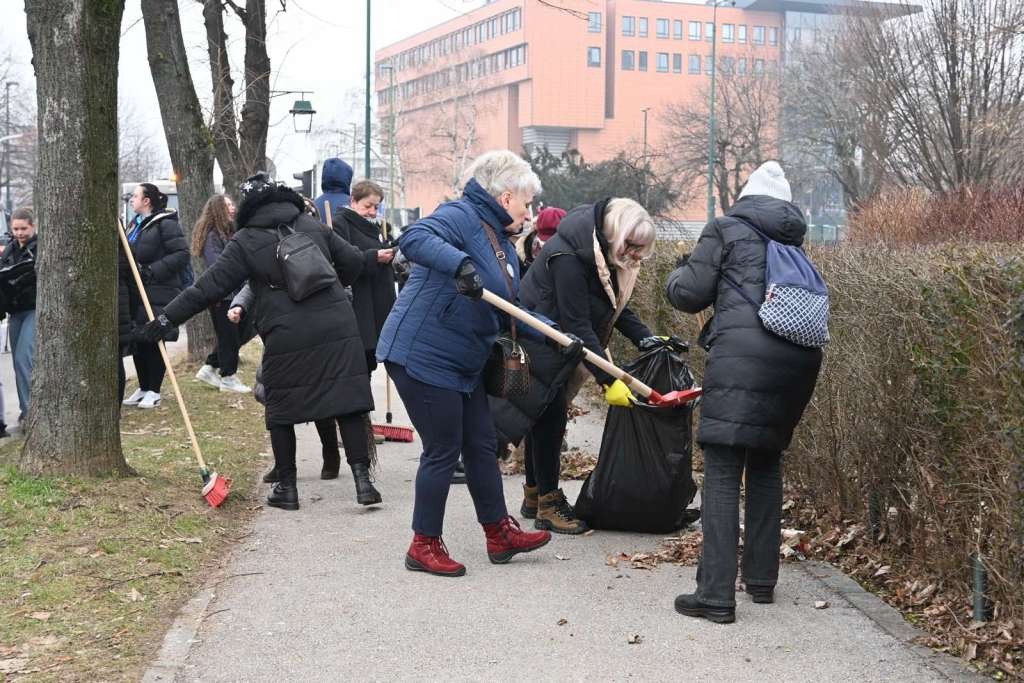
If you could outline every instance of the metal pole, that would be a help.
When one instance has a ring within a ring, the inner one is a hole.
[[[11,216],[13,209],[13,204],[11,192],[11,168],[9,140],[4,140],[4,161],[6,173],[5,189],[6,195],[6,213]],[[17,82],[9,81],[5,83],[6,108],[5,121],[5,136],[11,136],[10,111],[10,90],[12,86],[16,86]]]
[[[352,163],[353,169],[357,166],[358,152],[358,123],[352,123],[353,129],[353,142],[352,140],[353,150]]]
[[[364,156],[365,172],[365,178],[370,180],[371,176],[371,61],[371,0],[366,0],[366,47],[365,64],[366,68],[365,91],[365,112],[364,123],[366,131],[365,136]]]
[[[648,175],[649,171],[648,154],[648,112],[651,107],[646,107],[641,110],[643,114],[643,162],[644,166],[643,187],[643,196],[645,205],[648,200]]]
[[[394,160],[396,139],[396,111],[395,113],[396,101],[394,87],[394,68],[391,64],[389,67],[389,92],[390,114],[389,137],[389,167],[388,176],[389,180],[388,201],[388,206],[385,212],[385,221],[387,221],[387,210],[395,210],[394,200],[395,168]]]
[[[717,66],[716,62],[717,32],[717,15],[718,1],[715,0],[713,12],[712,32],[711,77],[709,113],[709,132],[707,170],[707,218],[709,222],[715,218],[715,202],[713,185],[714,179],[716,124],[715,112],[716,98],[716,82]]]

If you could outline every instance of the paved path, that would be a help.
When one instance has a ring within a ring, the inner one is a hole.
[[[784,566],[774,606],[753,605],[740,594],[737,624],[724,626],[678,616],[671,605],[676,593],[693,590],[694,568],[666,566],[650,571],[608,567],[607,555],[653,549],[661,537],[601,531],[585,538],[557,537],[548,547],[502,566],[490,565],[465,486],[452,487],[444,536],[451,553],[469,568],[465,578],[440,578],[405,571],[401,562],[411,536],[409,527],[418,444],[385,444],[379,448],[383,467],[377,482],[386,504],[369,509],[356,505],[350,476],[327,482],[319,481],[319,443],[311,425],[300,431],[299,484],[302,508],[295,513],[266,508],[256,518],[253,534],[237,549],[218,582],[199,595],[169,635],[160,659],[147,675],[149,681],[499,680],[503,681],[594,680],[945,680],[949,662],[923,656],[882,629],[851,602],[800,567]],[[596,450],[601,426],[594,419],[570,426],[569,443]],[[508,477],[505,490],[510,510],[519,508],[521,477]],[[830,609],[813,610],[814,600],[830,600]],[[381,407],[383,374],[374,377]],[[400,406],[396,406],[396,422],[407,424]],[[566,485],[574,500],[579,482]],[[640,643],[628,643],[638,633]]]

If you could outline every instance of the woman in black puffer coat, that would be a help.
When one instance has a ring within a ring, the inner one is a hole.
[[[155,185],[144,183],[137,186],[131,197],[131,205],[137,216],[127,228],[127,235],[154,315],[158,315],[163,309],[183,288],[183,279],[190,260],[187,245],[175,211],[166,208],[168,199]],[[156,344],[137,341],[132,354],[140,386],[123,404],[143,408],[156,408],[161,400],[160,391],[166,369],[162,357]],[[148,317],[138,291],[134,291],[131,305],[133,322],[140,327],[146,324]],[[176,329],[166,339],[178,339]]]
[[[247,279],[256,297],[252,317],[265,346],[260,375],[265,388],[266,425],[269,431],[279,480],[267,500],[269,506],[297,510],[295,424],[331,418],[336,419],[356,483],[358,501],[363,505],[381,502],[369,479],[369,451],[364,416],[374,405],[357,322],[343,285],[351,284],[362,270],[362,254],[310,216],[302,213],[305,207],[302,197],[287,187],[270,182],[265,174],[258,174],[242,183],[240,204],[236,218],[237,231],[214,264],[193,285],[168,304],[162,316],[142,330],[140,336],[151,342],[241,287]],[[341,280],[296,302],[289,296],[276,254],[281,226],[290,226],[295,232],[307,234],[333,265]]]
[[[766,244],[750,224],[774,240],[787,245],[802,245],[807,229],[801,210],[791,203],[789,186],[778,163],[768,162],[752,173],[738,201],[722,216],[707,224],[693,253],[668,277],[667,296],[674,307],[692,314],[714,305],[715,313],[701,332],[700,342],[707,350],[698,440],[704,452],[705,476],[702,498],[703,550],[697,577],[697,593],[677,596],[676,609],[681,613],[727,623],[734,620],[737,562],[739,486],[746,470],[745,537],[742,568],[743,581],[754,602],[771,602],[778,574],[782,493],[781,458],[813,392],[822,360],[822,350],[798,346],[764,330],[755,308],[724,279],[728,277],[756,302],[765,297]]]

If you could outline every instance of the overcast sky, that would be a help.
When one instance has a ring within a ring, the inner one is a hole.
[[[272,66],[272,89],[316,91],[308,96],[315,108],[314,129],[345,128],[350,121],[362,121],[362,96],[365,73],[365,0],[286,0],[287,11],[281,13],[281,0],[267,0],[269,50]],[[165,148],[155,90],[149,71],[139,0],[127,0],[122,29],[119,86],[121,104],[135,111],[132,118],[158,140],[161,148]],[[373,0],[372,48],[375,50],[482,5],[482,0]],[[297,96],[289,95],[272,98],[268,153],[277,165],[279,177],[290,179],[291,173],[311,167],[317,156],[313,138],[295,132],[288,112]],[[11,52],[16,63],[14,77],[35,89],[22,0],[0,0],[0,54]],[[200,98],[208,103],[210,96],[208,64],[200,2],[196,0],[178,0],[193,77]],[[227,28],[233,51],[237,88],[243,82],[240,73],[244,33],[238,21],[229,16]]]

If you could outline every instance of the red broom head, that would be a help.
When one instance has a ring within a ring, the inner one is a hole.
[[[201,491],[203,496],[211,507],[217,508],[225,501],[230,491],[231,483],[231,479],[221,476],[214,471]]]
[[[376,424],[372,426],[374,434],[383,436],[387,441],[398,442],[413,442],[414,438],[414,431],[412,428],[393,425],[382,425]]]

